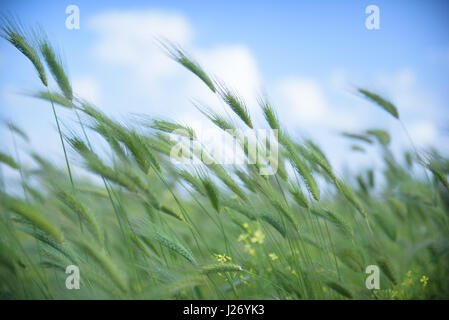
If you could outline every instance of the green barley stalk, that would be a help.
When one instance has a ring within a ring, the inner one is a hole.
[[[69,108],[69,109],[73,107],[73,103],[69,100],[63,95],[57,92],[43,91],[39,91],[35,93],[31,95],[31,96],[50,102],[52,102],[59,105],[63,107]]]
[[[46,88],[49,95],[50,95],[47,79],[44,68],[37,51],[27,38],[28,38],[20,24],[14,21],[10,18],[2,18],[0,29],[1,31],[1,36],[9,42],[16,48],[26,57],[28,58],[35,68],[42,83]],[[49,67],[52,72],[58,72],[59,75],[64,74],[63,69],[59,68],[60,64],[50,58],[55,58],[51,48],[46,46],[46,50],[43,53],[41,47],[41,52],[44,56]],[[61,142],[63,149],[67,167],[71,183],[73,187],[73,181],[70,167],[59,123],[58,117],[57,117],[53,102],[51,102],[52,108]]]
[[[216,211],[218,214],[220,211],[220,204],[217,193],[217,189],[209,178],[204,176],[205,177],[201,177],[201,181],[203,185],[205,191],[209,199],[212,206]]]
[[[178,242],[171,239],[167,236],[161,233],[157,232],[154,236],[154,239],[160,243],[160,244],[169,249],[177,253],[193,264],[197,264],[191,252]]]
[[[6,202],[7,207],[12,211],[26,219],[47,233],[57,241],[57,242],[61,243],[65,240],[60,230],[49,221],[40,214],[31,206],[19,200],[13,199],[7,199]]]
[[[342,136],[352,139],[358,140],[372,145],[373,141],[369,136],[363,134],[359,134],[346,132],[342,132]]]
[[[301,160],[296,151],[293,143],[290,138],[283,135],[281,142],[286,148],[288,152],[289,159],[294,167],[298,173],[303,179],[305,183],[307,188],[314,198],[315,200],[319,201],[320,197],[320,192],[317,184],[311,173],[311,171],[308,167],[305,162]]]
[[[25,142],[29,142],[29,138],[25,132],[15,125],[10,121],[7,124],[8,128],[14,133],[21,137]]]
[[[243,271],[243,268],[239,265],[238,265],[231,263],[220,263],[218,264],[214,264],[201,267],[201,273],[206,274],[216,273],[233,272],[239,272]]]
[[[79,200],[75,198],[74,194],[72,194],[69,192],[61,189],[58,191],[58,195],[63,203],[64,203],[79,215],[83,217],[87,222],[94,234],[101,243],[103,242],[103,237],[97,221],[94,215],[88,210],[87,210]]]
[[[33,65],[38,74],[39,77],[44,86],[47,87],[47,79],[43,65],[36,50],[30,43],[27,39],[28,37],[24,29],[21,25],[20,22],[11,17],[7,17],[3,16],[0,21],[0,36],[9,42],[25,56]]]
[[[361,89],[359,88],[358,90],[362,95],[382,108],[390,114],[399,121],[406,135],[409,140],[411,145],[418,160],[422,163],[424,163],[411,137],[405,125],[401,119],[400,120],[399,114],[396,107],[389,101],[374,93],[367,90]],[[430,185],[430,178],[426,170],[424,170],[425,176]],[[434,203],[436,200],[437,194],[434,192],[433,194],[434,198]]]
[[[211,79],[199,64],[190,57],[179,47],[174,44],[167,41],[158,41],[165,49],[168,54],[173,60],[177,62],[183,66],[188,70],[197,76],[200,80],[204,82],[211,91],[215,93],[216,91],[215,87]]]
[[[336,292],[349,299],[353,299],[353,296],[351,292],[340,284],[336,282],[332,281],[328,281],[324,283],[330,288]]]
[[[365,132],[369,135],[371,135],[375,137],[381,145],[386,146],[387,146],[390,144],[391,140],[391,138],[388,132],[384,130],[378,129],[370,129]]]
[[[218,87],[217,91],[219,95],[222,99],[231,109],[248,127],[252,129],[253,125],[247,108],[244,102],[241,98],[237,96],[237,94],[232,91],[223,84],[218,82],[217,87]]]
[[[19,166],[14,159],[10,156],[1,152],[0,153],[0,162],[5,164],[14,169],[18,170],[19,168]]]
[[[68,101],[72,101],[73,97],[72,87],[68,78],[67,73],[63,65],[62,60],[56,53],[56,51],[50,43],[46,35],[40,30],[38,38],[38,46],[41,53],[53,77],[64,96]]]
[[[71,101],[73,97],[72,90],[61,61],[57,56],[57,55],[47,39],[44,33],[40,30],[40,35],[35,34],[35,37],[38,37],[38,46],[43,57],[53,77],[57,83],[59,87],[64,94],[65,98]],[[60,125],[53,101],[51,98],[52,96],[49,89],[48,84],[44,83],[51,103],[53,113],[57,127],[61,143],[63,150],[69,176],[72,187],[74,188],[74,184],[71,170],[67,154],[66,149],[61,130]]]
[[[446,189],[447,190],[449,191],[449,184],[446,176],[434,163],[430,163],[426,166],[443,185]]]
[[[364,97],[380,106],[382,108],[391,115],[397,119],[399,119],[399,114],[396,107],[389,101],[383,98],[379,95],[370,91],[360,88],[358,88],[358,92],[362,94]]]
[[[119,270],[110,257],[105,254],[102,250],[96,247],[84,240],[79,240],[81,241],[76,240],[77,244],[81,247],[93,258],[94,258],[107,273],[119,288],[125,293],[129,290],[129,286],[126,278],[124,274]]]

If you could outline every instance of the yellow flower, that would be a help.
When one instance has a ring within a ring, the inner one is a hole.
[[[270,253],[269,256],[271,259],[272,260],[274,261],[278,259],[278,256],[274,253]]]
[[[219,254],[215,254],[216,259],[217,261],[222,263],[226,262],[226,260],[225,255]]]
[[[248,286],[249,284],[246,279],[247,278],[242,275],[238,276],[240,277],[241,280],[242,278],[242,283]]]
[[[224,263],[228,261],[231,262],[232,260],[233,259],[228,256],[224,254],[215,254],[216,260],[219,262]]]
[[[243,227],[244,229],[248,229],[249,226],[248,223],[243,223]]]
[[[414,286],[414,281],[411,279],[410,279],[405,283],[408,284],[410,286]]]
[[[420,280],[421,284],[422,282],[422,286],[424,289],[427,285],[429,278],[427,276],[423,275]]]
[[[237,240],[240,241],[244,241],[248,238],[248,234],[240,234]]]
[[[297,277],[298,277],[298,276],[295,270],[289,266],[286,266],[286,270],[287,270],[293,275]]]
[[[247,252],[252,256],[254,257],[256,256],[256,252],[254,248],[252,248],[250,244],[245,244],[245,247],[244,247]]]
[[[263,244],[265,237],[265,236],[261,230],[259,228],[256,232],[255,230],[253,237],[251,238],[251,242],[254,243],[256,243]]]
[[[392,298],[396,298],[398,296],[399,292],[396,290],[392,290],[391,293]]]
[[[406,287],[409,286],[414,286],[414,283],[412,275],[412,271],[410,270],[406,273],[406,277],[408,277],[402,282],[402,286]]]

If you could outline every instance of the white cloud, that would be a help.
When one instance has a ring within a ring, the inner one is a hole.
[[[100,87],[97,81],[93,77],[89,76],[83,76],[81,77],[75,77],[72,83],[73,90],[76,95],[96,105],[100,105],[102,101],[102,97]]]
[[[237,93],[250,103],[254,103],[256,95],[260,88],[260,78],[256,61],[254,57],[248,48],[242,45],[226,45],[207,50],[198,50],[198,57],[204,67],[214,76],[219,80],[224,82],[229,88],[237,91]]]
[[[94,49],[95,57],[104,62],[127,67],[148,80],[164,77],[176,77],[187,73],[168,57],[156,39],[165,39],[179,45],[194,56],[209,73],[226,82],[229,86],[237,88],[244,94],[250,93],[253,95],[254,88],[259,86],[259,78],[255,60],[246,46],[231,44],[209,49],[194,47],[193,42],[193,29],[185,17],[179,14],[157,11],[137,12],[130,11],[126,12],[115,12],[105,13],[94,17],[89,25],[98,33],[99,39]]]
[[[280,80],[275,86],[275,96],[282,123],[292,126],[300,126],[308,132],[312,134],[318,131],[323,132],[323,127],[326,131],[333,130],[351,130],[359,127],[365,123],[362,119],[356,119],[353,109],[335,103],[330,97],[329,93],[321,82],[313,78],[297,77],[290,77]]]
[[[288,107],[288,115],[293,118],[299,120],[297,121],[313,124],[322,121],[326,116],[328,109],[328,104],[324,95],[324,93],[321,87],[316,81],[310,79],[295,77],[282,80],[278,86],[279,95],[284,105]]]
[[[120,99],[126,91],[127,112],[138,112],[149,113],[153,116],[168,116],[189,125],[198,130],[207,130],[212,125],[205,121],[190,103],[189,99],[196,99],[214,108],[223,105],[198,78],[167,57],[160,46],[156,43],[155,38],[167,39],[178,44],[194,57],[212,77],[221,80],[228,86],[242,96],[247,103],[253,118],[260,113],[255,100],[260,89],[262,81],[255,57],[247,46],[233,43],[223,44],[207,48],[195,45],[194,39],[195,33],[193,27],[184,15],[176,13],[150,10],[150,11],[131,11],[109,12],[94,16],[90,23],[91,28],[99,35],[94,48],[94,56],[101,65],[116,67],[121,77],[127,80],[120,82],[121,93],[108,90],[109,107],[116,102],[123,111],[123,101],[117,102],[110,97],[115,95]],[[291,129],[299,128],[322,142],[323,147],[328,147],[338,153],[342,150],[331,137],[340,131],[357,131],[372,127],[390,129],[390,122],[379,124],[377,116],[382,112],[374,107],[370,109],[360,105],[362,100],[354,96],[352,100],[345,93],[352,82],[348,84],[350,70],[339,68],[324,79],[300,77],[296,76],[282,78],[271,82],[273,102],[277,109],[282,123]],[[436,130],[432,125],[431,109],[427,105],[428,117],[423,119],[417,117],[422,114],[419,103],[432,100],[419,88],[416,75],[412,69],[402,69],[397,72],[380,74],[366,87],[380,93],[397,105],[401,113],[407,110],[407,123],[414,123],[410,130],[414,133],[417,144],[434,142]],[[85,85],[86,94],[95,96],[95,92],[88,92],[89,85]]]
[[[378,75],[374,81],[374,86],[387,95],[386,98],[390,99],[402,110],[412,110],[418,108],[417,102],[422,101],[421,90],[417,90],[417,81],[416,76],[413,70],[407,68],[391,73]]]
[[[168,39],[182,46],[186,45],[191,42],[193,32],[191,26],[182,15],[173,13],[167,13],[160,11],[117,11],[115,12],[108,12],[95,16],[90,22],[90,26],[99,34],[99,38],[94,50],[96,57],[104,61],[130,67],[144,75],[151,74],[155,76],[174,72],[174,67],[161,48],[157,43],[156,39]]]
[[[220,131],[210,122],[205,120],[191,104],[189,99],[194,99],[220,112],[223,105],[202,81],[169,58],[155,39],[166,39],[179,45],[200,64],[212,78],[222,82],[245,100],[250,111],[256,104],[257,93],[261,83],[256,60],[247,46],[232,43],[209,48],[197,47],[193,42],[194,30],[186,18],[180,14],[158,11],[137,12],[133,11],[104,13],[93,17],[90,23],[91,28],[98,34],[98,40],[93,52],[99,63],[121,68],[121,76],[127,80],[121,83],[123,92],[128,92],[127,112],[139,112],[148,113],[148,107],[157,107],[151,111],[151,116],[167,116],[191,127],[200,135],[206,135],[205,143],[211,151],[217,144],[215,137],[219,137]],[[91,88],[85,80],[85,89]],[[137,100],[139,107],[133,106]]]
[[[437,130],[434,125],[430,122],[426,121],[419,121],[412,123],[409,127],[410,134],[413,142],[420,146],[426,146],[430,144],[434,144],[436,141],[438,135]]]
[[[444,105],[437,98],[433,96],[431,91],[421,82],[413,69],[405,68],[394,72],[381,74],[373,80],[373,89],[393,102],[398,109],[401,118],[407,127],[414,142],[421,147],[435,146],[442,146],[442,140],[436,138],[442,134],[438,128],[445,117]],[[403,144],[408,145],[407,139],[403,139]]]
[[[256,93],[260,84],[260,79],[255,59],[248,48],[242,45],[232,44],[209,48],[196,47],[193,42],[194,32],[186,17],[180,14],[161,11],[123,11],[104,13],[93,17],[90,23],[91,28],[98,33],[98,41],[94,48],[94,55],[100,63],[107,63],[114,66],[124,68],[121,76],[129,80],[125,84],[130,87],[122,89],[127,92],[132,92],[132,99],[144,102],[142,108],[149,104],[158,106],[160,112],[176,118],[181,114],[186,114],[185,109],[194,110],[188,99],[196,99],[212,106],[218,106],[218,100],[200,80],[168,57],[156,39],[166,39],[181,46],[197,60],[212,77],[224,81],[226,85],[237,90],[242,97],[249,100],[249,105],[254,105]],[[132,112],[140,112],[133,108]]]

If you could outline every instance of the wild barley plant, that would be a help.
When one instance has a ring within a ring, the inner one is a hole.
[[[214,162],[206,147],[196,143],[180,158],[198,157],[199,163],[193,166],[178,166],[170,158],[174,143],[172,137],[180,134],[190,141],[198,138],[193,129],[173,121],[142,116],[142,121],[129,123],[116,121],[91,104],[75,96],[60,59],[42,31],[29,37],[8,19],[2,23],[3,36],[32,62],[46,90],[34,94],[37,98],[50,101],[54,110],[56,105],[71,108],[76,112],[83,134],[62,133],[56,111],[54,114],[69,169],[66,151],[71,151],[80,165],[104,182],[100,185],[85,179],[74,181],[70,189],[58,177],[66,173],[38,154],[32,154],[34,168],[27,173],[39,184],[37,188],[23,180],[27,199],[1,190],[0,295],[5,298],[38,298],[203,299],[207,298],[278,299],[396,299],[447,298],[449,290],[447,279],[448,213],[449,193],[447,180],[448,160],[437,153],[409,153],[404,164],[389,148],[392,138],[384,129],[372,128],[361,133],[343,132],[343,137],[356,141],[357,151],[362,152],[368,148],[378,148],[385,161],[384,171],[370,169],[344,177],[335,170],[323,150],[310,139],[297,139],[283,127],[272,103],[265,97],[258,100],[269,129],[278,131],[280,147],[277,172],[270,176],[260,176],[260,163],[254,161],[243,136],[232,135],[247,161],[241,166],[227,166]],[[253,129],[260,125],[254,122],[242,98],[220,81],[213,78],[181,48],[165,42],[164,47],[172,58],[199,78],[233,112],[226,117],[203,105],[193,104],[212,124],[229,134],[230,129]],[[65,289],[65,268],[73,263],[81,269],[81,290]],[[365,286],[365,268],[376,264],[381,271],[381,289],[372,291]],[[398,109],[390,102],[369,90],[360,89],[360,93],[399,119]],[[25,166],[3,151],[0,155],[0,165],[19,171]],[[108,152],[99,152],[88,133],[100,136],[108,146]],[[42,56],[60,91],[49,91]],[[433,180],[422,180],[416,173],[417,167],[434,176]],[[17,135],[26,136],[24,132],[11,128]],[[86,229],[76,227],[78,218]]]

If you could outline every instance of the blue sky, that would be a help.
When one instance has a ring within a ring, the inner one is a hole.
[[[151,39],[155,36],[162,36],[180,43],[211,73],[239,91],[247,101],[250,112],[257,118],[259,111],[255,103],[256,93],[267,92],[278,110],[281,120],[293,134],[309,136],[316,139],[328,152],[337,164],[345,165],[350,143],[335,134],[343,130],[356,132],[369,128],[387,129],[392,133],[394,149],[398,150],[409,147],[400,125],[379,109],[354,95],[354,86],[360,86],[378,92],[394,102],[417,145],[421,148],[432,146],[447,154],[449,108],[446,104],[449,100],[449,1],[443,1],[198,1],[132,1],[1,1],[0,10],[16,14],[25,25],[41,24],[63,53],[76,93],[93,101],[105,112],[121,118],[129,118],[132,113],[144,113],[185,121],[197,128],[204,128],[204,118],[191,106],[190,99],[196,99],[219,108],[219,104],[193,76],[164,57]],[[0,41],[0,118],[14,121],[32,137],[32,146],[58,160],[62,159],[50,109],[47,104],[24,97],[20,93],[40,89],[38,80],[30,64],[5,41]],[[372,3],[380,8],[380,30],[368,30],[365,26],[365,8]],[[65,28],[66,7],[73,4],[80,8],[80,30],[69,30]],[[59,109],[67,128],[74,126],[69,114]],[[0,142],[0,149],[12,152],[12,147],[8,138]],[[373,158],[357,154],[359,163],[372,164]],[[4,136],[8,133],[2,128],[0,132]]]

